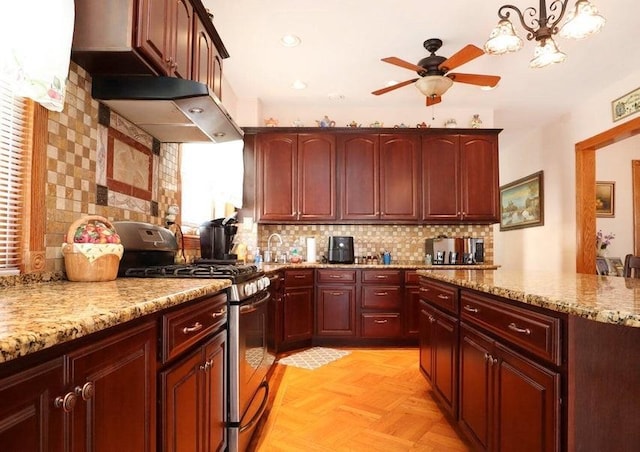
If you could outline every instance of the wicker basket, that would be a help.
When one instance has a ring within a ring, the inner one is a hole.
[[[71,281],[92,282],[111,281],[116,279],[124,247],[120,244],[73,243],[76,229],[85,223],[100,221],[113,230],[113,226],[106,218],[99,216],[86,216],[71,224],[67,233],[66,242],[62,246],[67,278]]]

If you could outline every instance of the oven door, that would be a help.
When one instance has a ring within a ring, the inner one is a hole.
[[[267,349],[267,307],[270,296],[269,292],[265,290],[244,301],[230,309],[230,337],[237,332],[237,340],[230,341],[230,410],[229,451],[245,450],[255,427],[267,406],[269,392],[266,377],[268,371],[273,361],[273,356]],[[232,350],[234,341],[237,345],[236,351]],[[231,317],[237,316],[237,323]],[[231,330],[235,323],[235,332]]]

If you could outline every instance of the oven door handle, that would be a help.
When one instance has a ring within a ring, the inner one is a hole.
[[[253,302],[246,304],[240,305],[240,313],[243,314],[247,314],[253,312],[257,310],[259,306],[267,302],[270,298],[270,293],[266,291],[266,295],[265,295],[260,299],[254,302]]]
[[[264,388],[264,396],[262,401],[258,410],[250,420],[250,421],[243,425],[241,420],[240,424],[239,431],[241,433],[253,427],[263,415],[266,409],[269,396],[269,386],[267,381],[263,381],[258,387],[257,389]]]

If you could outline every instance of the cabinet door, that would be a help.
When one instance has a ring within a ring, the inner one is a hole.
[[[141,0],[139,4],[137,22],[136,48],[148,59],[153,62],[154,66],[166,76],[170,71],[167,60],[171,57],[171,25],[170,2],[167,0]]]
[[[417,338],[419,333],[420,311],[420,289],[416,286],[405,287],[404,295],[405,319],[405,336],[412,338]]]
[[[213,73],[213,91],[220,101],[222,101],[222,82],[223,66],[222,59],[214,47],[214,52],[212,57]]]
[[[460,341],[459,416],[459,422],[462,429],[476,446],[477,450],[488,450],[490,443],[492,424],[491,420],[492,406],[492,397],[493,393],[491,367],[493,357],[491,355],[493,341],[463,323],[461,327]],[[525,450],[517,448],[516,450]]]
[[[192,66],[193,36],[193,8],[191,4],[188,0],[176,0],[168,2],[172,9],[170,12],[172,19],[171,47],[170,74],[176,77],[187,79],[191,78]]]
[[[1,450],[20,452],[62,452],[64,448],[64,412],[62,407],[55,407],[55,401],[58,396],[64,398],[66,392],[73,399],[76,395],[65,390],[63,359],[60,358],[0,380],[0,446]]]
[[[504,451],[518,450],[525,451],[560,451],[560,375],[521,356],[498,344],[497,349],[498,360],[495,365],[496,379],[496,394],[494,400],[496,411],[496,424],[494,428],[497,442],[495,450]]]
[[[261,221],[291,221],[297,219],[297,207],[296,203],[297,195],[297,162],[296,158],[297,150],[297,134],[259,134],[257,138],[259,165],[258,170],[259,181],[257,189],[259,208],[259,216]]]
[[[419,355],[420,369],[427,379],[431,382],[433,378],[433,369],[434,365],[433,360],[434,350],[433,335],[435,319],[432,308],[426,303],[421,301],[420,303],[419,322]]]
[[[222,331],[204,345],[204,353],[205,367],[203,387],[203,397],[205,409],[203,420],[204,447],[202,451],[223,451],[226,447],[226,353],[226,331]],[[177,450],[190,450],[181,448]]]
[[[298,180],[298,197],[297,208],[299,220],[334,220],[336,216],[336,147],[334,135],[320,134],[300,134],[298,138],[297,170]]]
[[[201,83],[208,85],[211,90],[214,90],[213,57],[213,44],[202,22],[196,16],[194,23],[194,41],[193,60],[192,79]]]
[[[459,220],[461,215],[460,194],[459,188],[460,184],[458,168],[459,168],[459,139],[457,135],[450,135],[446,136],[422,136],[422,175],[423,197],[423,220],[444,221]]]
[[[443,313],[438,311],[434,311],[436,320],[433,324],[434,333],[434,354],[433,387],[443,400],[447,410],[456,418],[457,406],[458,344],[458,323],[456,319]]]
[[[84,397],[80,398],[73,411],[72,423],[71,450],[80,452],[87,450],[103,452],[131,450],[155,452],[156,343],[157,339],[155,324],[139,326],[71,353],[67,356],[71,383],[80,391],[84,391]]]
[[[356,290],[354,286],[334,285],[336,286],[318,286],[316,294],[316,334],[320,336],[355,336],[356,332],[355,314],[356,316],[355,294]]]
[[[495,222],[499,221],[499,209],[498,192],[499,188],[498,169],[498,149],[496,136],[470,136],[461,135],[460,140],[460,166],[462,219],[468,221],[485,221]]]
[[[310,339],[312,335],[312,330],[313,324],[312,320],[313,314],[312,304],[313,288],[286,288],[285,293],[283,307],[283,323],[284,341],[294,341]]]
[[[380,214],[379,207],[379,142],[378,135],[350,135],[339,137],[338,142],[339,168],[341,180],[341,212],[340,219],[345,220],[367,220],[378,219]]]
[[[418,135],[380,135],[380,171],[379,175],[380,197],[380,219],[385,220],[418,220],[420,208],[420,160],[421,150],[420,139]]]

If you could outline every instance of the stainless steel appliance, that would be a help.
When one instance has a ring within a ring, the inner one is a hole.
[[[354,263],[354,239],[350,236],[330,236],[328,242],[328,259],[329,263],[343,263],[350,264]]]
[[[270,297],[269,292],[270,279],[253,265],[222,264],[204,259],[188,265],[173,265],[177,243],[172,233],[164,228],[146,223],[132,222],[113,222],[125,248],[120,267],[122,276],[134,277],[181,278],[215,278],[231,280],[232,284],[227,291],[228,304],[227,309],[227,389],[227,439],[228,451],[232,452],[245,450],[255,427],[266,409],[269,392],[266,376],[276,357],[267,346],[267,305]]]
[[[442,237],[425,239],[425,256],[431,256],[431,262],[435,265],[472,265],[484,262],[484,239],[467,237],[460,238]]]

